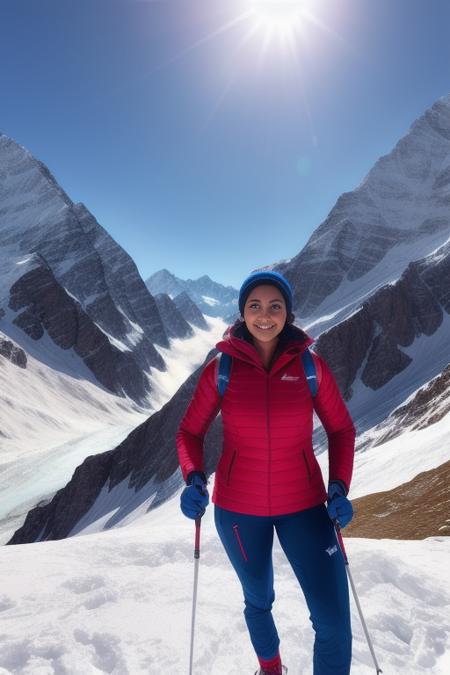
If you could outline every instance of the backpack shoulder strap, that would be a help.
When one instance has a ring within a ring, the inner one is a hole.
[[[217,385],[218,391],[220,396],[223,397],[229,382],[232,362],[232,358],[231,355],[225,353],[221,353],[219,359],[218,371],[217,378]]]
[[[310,391],[313,398],[317,395],[318,389],[320,385],[321,375],[320,363],[317,358],[317,356],[315,360],[312,352],[307,347],[301,355],[301,359]],[[317,367],[316,367],[316,361],[317,359]]]

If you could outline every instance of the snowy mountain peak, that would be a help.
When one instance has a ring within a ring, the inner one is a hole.
[[[184,292],[188,294],[191,300],[204,314],[216,317],[221,317],[226,319],[237,311],[237,305],[238,291],[230,286],[224,286],[214,281],[206,274],[195,280],[189,279],[183,280],[170,273],[166,269],[162,269],[147,279],[146,284],[151,293],[154,295],[161,293],[167,294],[174,298]]]
[[[396,279],[411,261],[428,254],[447,239],[450,233],[450,95],[439,100],[417,120],[389,154],[381,157],[356,189],[341,195],[326,219],[314,232],[301,252],[289,262],[278,265],[277,269],[288,277],[294,287],[295,309],[312,322],[316,317],[334,313],[344,305],[349,315],[376,286]]]
[[[168,339],[154,299],[147,290],[134,263],[128,255],[110,236],[82,203],[74,204],[58,183],[47,167],[23,147],[5,135],[0,135],[0,228],[2,243],[0,251],[0,307],[9,311],[2,321],[2,331],[24,341],[25,351],[27,339],[40,340],[47,332],[57,348],[74,350],[104,386],[121,395],[125,392],[136,400],[143,400],[150,389],[147,373],[152,366],[164,370],[164,361],[153,345],[168,346]],[[24,332],[16,335],[16,327]]]

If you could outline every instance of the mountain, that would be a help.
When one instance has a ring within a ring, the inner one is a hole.
[[[206,274],[195,280],[182,280],[172,274],[166,269],[161,269],[146,280],[146,286],[153,295],[160,293],[166,293],[173,299],[184,291],[204,314],[215,317],[221,317],[225,319],[238,311],[237,303],[238,299],[238,291],[230,286],[226,287],[212,280]]]
[[[12,139],[0,133],[0,329],[25,348],[27,336],[34,341],[40,341],[46,333],[56,347],[75,354],[78,360],[87,366],[97,383],[117,395],[145,404],[151,389],[150,369],[165,370],[164,361],[156,346],[169,348],[168,337],[185,337],[191,331],[174,304],[161,316],[157,303],[142,280],[132,259],[112,238],[82,203],[75,204],[58,184],[48,168]]]
[[[187,292],[184,291],[174,297],[173,301],[182,316],[190,323],[202,329],[206,329],[207,325],[204,317],[202,313],[195,303],[191,299]]]
[[[164,362],[154,345],[168,346],[168,339],[155,302],[141,278],[133,261],[99,224],[83,204],[74,204],[45,166],[10,138],[0,134],[0,236],[2,244],[0,255],[0,306],[3,310],[0,326],[3,333],[8,334],[14,325],[22,330],[15,336],[26,335],[35,341],[41,340],[45,332],[59,349],[72,350],[94,375],[99,384],[118,395],[143,402],[152,387],[146,373],[153,367],[164,370]]]
[[[410,262],[430,254],[447,241],[450,231],[450,95],[440,99],[413,124],[408,132],[388,155],[381,157],[356,189],[340,196],[327,218],[314,232],[303,249],[287,262],[278,265],[274,268],[286,275],[294,287],[294,308],[306,323],[320,320],[320,330],[348,316],[376,287],[396,281]]]
[[[357,427],[359,455],[362,459],[379,451],[376,441],[391,433],[409,434],[411,417],[395,413],[411,401],[411,416],[422,417],[428,388],[442,376],[450,360],[450,229],[443,205],[448,195],[450,205],[450,179],[445,183],[446,167],[450,167],[450,97],[439,101],[417,122],[389,155],[378,162],[360,187],[339,200],[328,217],[297,256],[274,267],[287,274],[292,282],[298,309],[305,313],[304,328],[316,339],[315,350],[325,358],[333,371]],[[175,491],[182,483],[175,450],[175,436],[179,422],[200,374],[199,367],[157,414],[142,424],[135,436],[130,436],[105,459],[94,457],[80,472],[81,484],[77,477],[51,502],[29,514],[21,532],[16,535],[14,542],[34,541],[36,537],[53,538],[95,527],[94,520],[101,527],[128,521],[140,503],[151,509]],[[220,450],[220,417],[209,430],[213,443],[207,446],[208,473],[212,473]],[[431,448],[419,469],[408,479],[449,459],[439,448]],[[317,424],[314,433],[314,446],[322,459],[327,445],[323,429]],[[91,495],[81,515],[76,491],[84,489]],[[353,218],[353,226],[342,226],[343,211]],[[432,429],[443,428],[430,414],[428,426]],[[350,250],[346,235],[350,230],[354,247]],[[418,192],[414,210],[410,202],[416,188]],[[383,225],[376,221],[375,213],[383,214]],[[95,480],[95,487],[85,488],[86,481]],[[315,266],[309,263],[308,253],[315,259]],[[387,448],[392,441],[387,439],[382,447]],[[415,471],[418,464],[410,462]]]

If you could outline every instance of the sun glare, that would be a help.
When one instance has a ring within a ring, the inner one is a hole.
[[[304,6],[305,2],[301,0],[252,0],[249,12],[249,17],[254,21],[254,30],[264,32],[266,39],[271,39],[277,37],[281,40],[290,40],[294,38],[295,34],[300,28],[302,23]]]

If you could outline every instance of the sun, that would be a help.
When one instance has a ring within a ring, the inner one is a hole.
[[[263,32],[267,41],[277,38],[281,41],[291,41],[300,29],[304,20],[305,0],[252,0],[248,13],[248,17],[253,21],[253,32]]]

